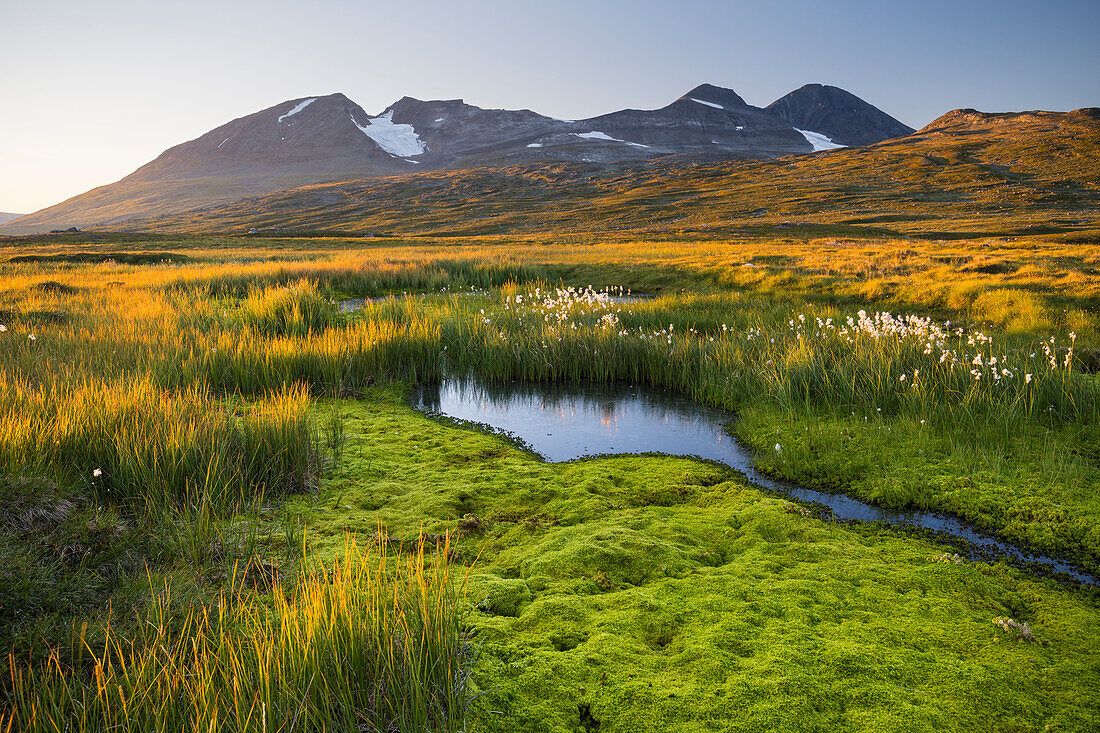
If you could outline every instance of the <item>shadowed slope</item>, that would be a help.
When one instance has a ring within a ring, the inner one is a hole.
[[[788,94],[769,105],[766,109],[798,129],[816,132],[824,135],[836,143],[848,146],[866,145],[911,134],[914,130],[856,96],[840,88],[818,84],[808,84]]]
[[[338,94],[288,101],[253,114],[233,120],[193,140],[175,146],[116,183],[102,186],[11,222],[7,229],[14,231],[40,231],[48,228],[116,223],[136,215],[147,216],[231,201],[247,196],[315,182],[352,179],[407,170],[413,166],[394,159],[355,127],[356,118],[365,124],[369,115],[342,94]]]

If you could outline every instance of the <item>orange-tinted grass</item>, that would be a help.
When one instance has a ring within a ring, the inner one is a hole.
[[[389,730],[445,731],[462,729],[470,697],[468,678],[471,650],[462,632],[459,599],[464,595],[465,577],[452,579],[448,539],[428,552],[423,541],[409,554],[390,555],[383,540],[361,547],[349,536],[342,553],[329,565],[317,564],[304,568],[291,589],[276,585],[270,594],[259,595],[248,588],[254,574],[237,571],[228,590],[210,605],[175,610],[167,586],[154,599],[134,638],[124,638],[108,626],[104,641],[91,646],[83,628],[75,634],[73,658],[53,649],[43,662],[27,666],[10,659],[12,702],[0,715],[0,731],[250,731]]]

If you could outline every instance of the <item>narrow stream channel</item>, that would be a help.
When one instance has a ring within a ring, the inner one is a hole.
[[[1027,552],[977,530],[954,517],[923,511],[896,511],[874,506],[842,494],[825,493],[765,476],[754,468],[752,453],[727,432],[730,415],[660,391],[623,385],[569,385],[515,382],[504,384],[492,384],[470,379],[448,379],[437,385],[426,385],[413,392],[412,405],[421,412],[488,426],[519,440],[547,461],[558,462],[606,454],[656,453],[708,459],[730,466],[745,475],[752,483],[796,499],[826,505],[839,519],[928,528],[967,540],[986,554],[1011,558],[1021,563],[1042,563],[1087,584],[1096,584],[1094,577],[1065,562]]]

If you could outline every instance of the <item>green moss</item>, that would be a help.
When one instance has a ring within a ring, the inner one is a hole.
[[[866,501],[897,508],[916,506],[955,514],[986,531],[1004,536],[1014,543],[1067,558],[1089,570],[1097,569],[1096,548],[1100,546],[1100,499],[1093,490],[1095,467],[1087,449],[1090,427],[1052,427],[1031,424],[1008,436],[976,424],[969,434],[955,426],[922,425],[902,416],[836,416],[814,409],[792,411],[758,405],[743,412],[736,428],[739,436],[759,452],[759,466],[770,474],[801,483],[848,493]],[[778,453],[771,448],[777,441],[784,449]]]
[[[488,575],[478,575],[473,578],[468,588],[469,599],[477,599],[474,608],[484,613],[497,616],[517,617],[533,598],[532,592],[526,581],[518,578],[501,578]]]
[[[453,542],[460,557],[473,566],[466,589],[467,622],[481,646],[473,681],[484,694],[471,729],[532,731],[869,730],[1087,730],[1100,724],[1094,702],[1100,692],[1100,671],[1094,629],[1100,619],[1095,594],[1034,578],[1008,566],[942,559],[946,548],[886,529],[832,524],[784,510],[788,503],[746,485],[735,475],[693,460],[629,456],[548,465],[497,437],[434,422],[412,411],[394,388],[371,390],[362,401],[340,404],[348,425],[345,456],[315,500],[294,499],[307,514],[307,541],[313,553],[331,553],[346,527],[372,533],[381,522],[395,538],[456,531],[469,513],[478,517],[477,531],[466,531]],[[1028,623],[1044,644],[1012,639],[991,621],[1003,615]]]

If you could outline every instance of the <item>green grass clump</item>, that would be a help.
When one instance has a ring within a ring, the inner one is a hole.
[[[1009,436],[1002,433],[1000,425],[974,420],[947,431],[918,421],[863,412],[839,417],[817,409],[789,411],[761,405],[743,410],[737,425],[737,435],[759,452],[759,467],[777,477],[852,495],[871,503],[899,509],[916,506],[958,515],[982,530],[1009,538],[1019,545],[1062,557],[1096,572],[1095,548],[1100,546],[1100,530],[1096,508],[1090,498],[1097,477],[1087,452],[1096,442],[1096,429],[1021,423]],[[771,449],[778,442],[783,452]]]
[[[318,291],[316,284],[304,280],[287,287],[251,287],[247,296],[240,305],[241,319],[244,324],[267,336],[305,336],[315,332],[321,332],[338,321],[338,311],[335,304]]]
[[[33,390],[22,384],[0,384],[0,405],[7,417],[0,427],[0,472],[50,476],[85,487],[101,501],[124,504],[129,508],[149,515],[205,492],[207,501],[224,510],[256,502],[266,493],[277,495],[309,487],[313,445],[307,413],[308,397],[302,389],[288,389],[252,403],[218,399],[202,386],[167,392],[147,378],[133,381],[94,382],[78,386],[57,380]]]
[[[360,546],[350,539],[330,566],[311,565],[300,574],[291,590],[276,586],[271,596],[258,597],[245,590],[248,574],[231,581],[231,591],[210,605],[174,612],[168,588],[157,594],[131,639],[109,629],[103,639],[92,639],[84,628],[74,636],[71,653],[50,652],[45,660],[22,667],[12,658],[11,705],[0,707],[0,730],[41,731],[317,731],[321,730],[392,731],[463,731],[470,694],[468,680],[471,651],[464,637],[446,547],[429,554],[422,543],[409,555],[389,558],[384,543]]]

